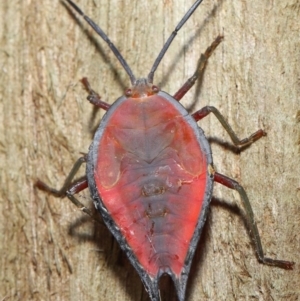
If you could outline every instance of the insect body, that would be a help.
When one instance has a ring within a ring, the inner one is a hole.
[[[265,135],[265,131],[259,130],[246,139],[239,140],[231,128],[217,109],[213,107],[206,107],[190,115],[179,102],[184,95],[202,74],[209,57],[221,41],[223,37],[218,37],[200,58],[196,71],[173,97],[152,84],[155,70],[176,34],[202,1],[198,0],[186,14],[166,43],[154,64],[147,78],[136,79],[126,62],[102,30],[77,7],[72,1],[68,0],[69,4],[78,12],[109,45],[130,77],[132,86],[117,100],[111,106],[103,101],[91,88],[86,78],[82,80],[89,93],[89,102],[107,111],[98,128],[88,154],[78,160],[67,179],[62,189],[58,191],[49,187],[39,180],[36,186],[59,196],[67,195],[71,201],[90,215],[90,211],[79,203],[74,194],[89,187],[95,206],[101,214],[105,223],[120,245],[139,274],[152,301],[159,301],[159,280],[162,275],[166,274],[173,278],[179,301],[184,301],[187,280],[193,256],[205,222],[211,198],[214,181],[238,191],[244,204],[248,216],[250,229],[254,240],[259,262],[292,270],[293,262],[265,258],[249,200],[243,188],[235,181],[214,171],[210,146],[203,132],[197,125],[197,121],[212,112],[219,120],[229,134],[235,145],[240,146],[248,145]],[[83,161],[87,164],[86,177],[72,184],[72,180]]]
[[[212,163],[210,147],[195,121],[173,97],[150,86],[143,80],[138,80],[132,91],[133,97],[123,96],[114,103],[103,119],[97,131],[87,159],[87,176],[90,189],[97,208],[101,211],[108,226],[127,253],[132,263],[142,277],[145,285],[153,300],[158,300],[158,281],[160,276],[166,273],[173,277],[179,296],[183,300],[187,276],[191,263],[187,258],[192,258],[200,235],[213,187],[213,174],[207,169]]]

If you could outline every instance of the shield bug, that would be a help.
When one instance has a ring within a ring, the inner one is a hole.
[[[221,36],[217,37],[200,58],[195,72],[172,97],[153,84],[155,71],[177,33],[201,3],[203,0],[197,0],[183,17],[163,47],[146,78],[137,79],[120,53],[100,27],[82,12],[71,0],[67,0],[68,4],[80,14],[84,19],[109,46],[129,76],[132,86],[111,105],[101,100],[99,95],[91,87],[86,77],[82,81],[89,93],[88,99],[92,104],[107,111],[96,132],[88,153],[80,158],[75,164],[61,189],[55,190],[38,180],[36,186],[57,196],[66,196],[77,206],[91,216],[91,212],[73,196],[88,187],[92,196],[95,206],[100,213],[105,223],[137,271],[152,301],[160,301],[159,282],[162,275],[168,274],[173,280],[179,301],[183,301],[192,260],[206,219],[211,199],[214,181],[237,191],[241,197],[248,219],[250,232],[254,241],[258,259],[261,263],[275,266],[285,269],[293,269],[294,262],[271,259],[264,256],[262,245],[249,200],[244,189],[238,182],[214,171],[210,144],[196,122],[210,113],[214,114],[228,133],[235,146],[240,148],[251,144],[265,135],[264,131],[260,129],[246,139],[239,139],[222,115],[215,107],[207,106],[190,115],[179,102],[186,93],[202,75],[208,59],[222,40]],[[86,176],[77,181],[71,182],[82,163],[86,163]]]

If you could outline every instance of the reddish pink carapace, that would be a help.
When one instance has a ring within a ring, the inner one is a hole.
[[[97,188],[104,204],[129,245],[141,264],[150,275],[156,276],[161,268],[170,268],[177,276],[181,273],[190,243],[198,221],[206,188],[207,168],[206,158],[198,143],[194,132],[177,108],[167,102],[160,96],[154,94],[126,99],[108,118],[99,143],[98,151],[99,155],[95,167],[94,175]]]

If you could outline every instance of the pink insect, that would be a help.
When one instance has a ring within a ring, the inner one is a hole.
[[[219,35],[200,58],[195,72],[172,97],[153,84],[154,73],[177,33],[202,2],[197,0],[184,16],[168,39],[155,61],[147,78],[136,78],[123,57],[104,32],[71,1],[67,1],[108,45],[118,59],[130,78],[131,87],[111,105],[101,100],[98,94],[92,90],[87,79],[83,78],[82,82],[89,92],[88,100],[94,105],[107,111],[99,125],[88,153],[78,159],[60,190],[54,190],[38,179],[36,186],[57,196],[66,196],[77,206],[92,217],[92,213],[77,200],[73,195],[88,187],[95,205],[103,220],[138,273],[152,301],[160,301],[159,279],[166,274],[172,277],[179,301],[184,301],[187,282],[192,261],[207,215],[212,195],[213,183],[217,182],[239,193],[247,214],[250,231],[255,244],[256,251],[259,262],[285,269],[293,269],[294,262],[272,259],[265,257],[250,203],[245,191],[239,183],[219,173],[215,172],[209,143],[202,130],[196,123],[212,112],[217,118],[228,133],[235,146],[242,147],[249,145],[264,136],[265,132],[261,129],[244,139],[239,139],[222,115],[215,107],[207,106],[190,115],[179,102],[186,93],[202,75],[209,57],[223,39]],[[86,176],[77,181],[71,182],[82,163],[86,163]]]

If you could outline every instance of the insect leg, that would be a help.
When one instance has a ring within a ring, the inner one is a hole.
[[[211,106],[207,106],[205,107],[204,107],[198,111],[192,114],[192,117],[197,121],[198,121],[206,116],[210,113],[212,112],[214,114],[225,129],[229,135],[234,144],[240,148],[251,144],[257,140],[264,136],[266,136],[266,132],[261,129],[260,129],[248,137],[243,139],[239,139],[228,123],[220,112],[215,107]]]
[[[176,100],[180,101],[182,97],[186,94],[195,83],[198,79],[200,82],[202,78],[209,58],[218,45],[220,44],[223,38],[224,37],[219,35],[210,46],[206,49],[205,53],[201,55],[198,61],[196,70],[195,72],[173,96]]]
[[[234,180],[216,172],[214,175],[214,180],[219,183],[231,189],[235,190],[239,193],[245,209],[248,222],[249,229],[253,240],[255,244],[256,251],[258,258],[259,262],[269,265],[274,266],[285,269],[293,269],[294,262],[287,261],[283,260],[279,260],[268,258],[264,256],[263,248],[258,230],[254,217],[253,211],[250,202],[246,193],[243,187],[239,183]]]
[[[87,78],[82,78],[82,80],[81,80],[84,86],[89,93],[87,100],[94,105],[103,109],[106,111],[110,108],[110,104],[106,103],[107,102],[102,101],[100,95],[95,92],[91,87],[89,82]]]
[[[64,183],[61,189],[57,190],[48,186],[48,185],[38,179],[35,184],[37,188],[48,192],[52,194],[57,197],[62,197],[67,196],[73,204],[74,204],[81,210],[87,214],[95,220],[93,216],[93,213],[74,197],[74,194],[78,193],[88,187],[87,178],[85,176],[76,181],[72,183],[72,181],[82,164],[86,162],[86,155],[78,159],[71,170]]]

